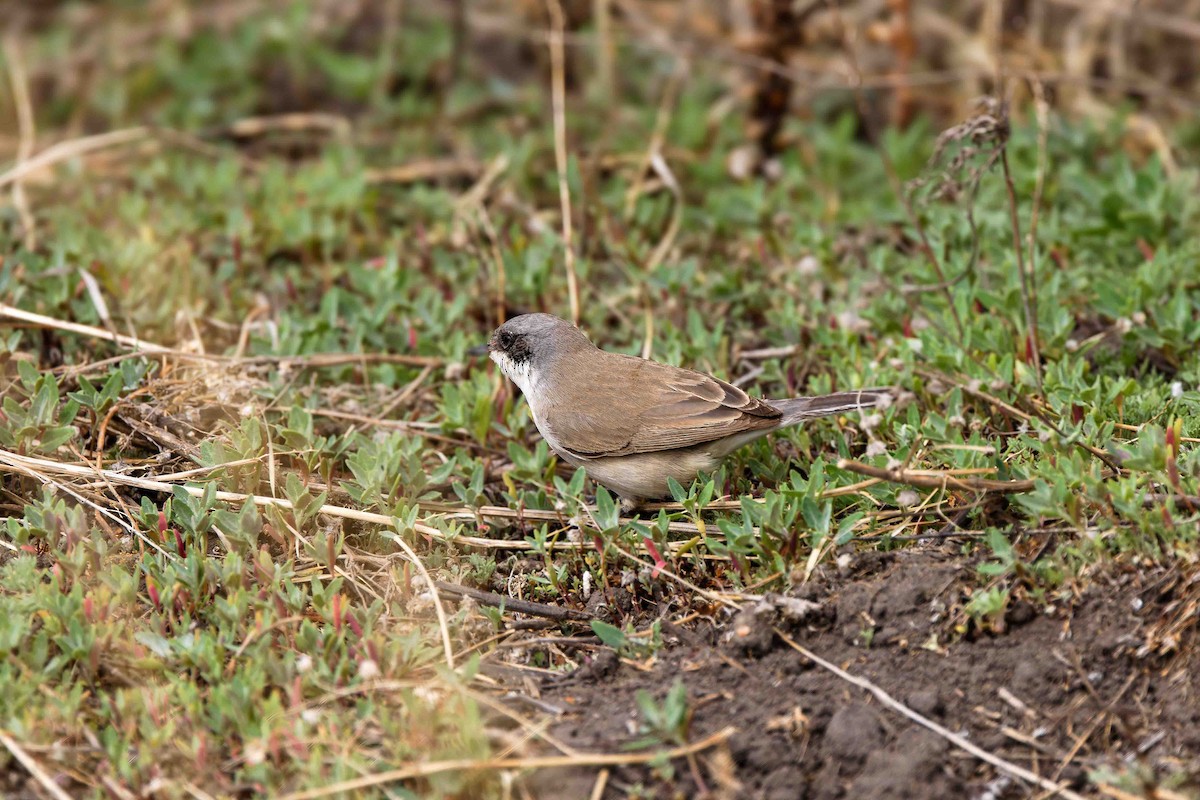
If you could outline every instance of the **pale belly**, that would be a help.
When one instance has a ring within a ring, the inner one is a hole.
[[[591,459],[581,459],[556,450],[561,458],[575,466],[584,468],[589,477],[621,496],[632,500],[669,498],[668,478],[674,478],[683,488],[689,486],[698,473],[714,469],[721,459],[695,448],[678,450]]]

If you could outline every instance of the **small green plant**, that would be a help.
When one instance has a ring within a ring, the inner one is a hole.
[[[494,388],[493,380],[485,373],[477,372],[467,381],[445,384],[442,407],[445,415],[444,430],[451,432],[460,429],[468,431],[475,441],[481,443],[485,442],[491,427],[492,413],[491,399]]]
[[[642,737],[630,743],[630,747],[645,747],[657,744],[681,745],[687,743],[691,720],[686,687],[681,680],[676,679],[661,702],[656,701],[652,693],[642,688],[636,692],[635,700],[642,717],[640,729]]]
[[[155,370],[154,365],[141,359],[130,358],[122,360],[118,366],[111,370],[103,382],[97,385],[85,375],[79,376],[79,389],[68,393],[68,397],[78,403],[81,408],[87,409],[97,415],[105,414],[123,395],[141,386],[147,376]]]
[[[967,605],[965,610],[970,619],[982,630],[1004,631],[1004,617],[1010,601],[1010,593],[1008,589],[998,586],[992,586],[987,588],[977,590]]]
[[[623,629],[600,620],[593,620],[590,624],[593,631],[605,645],[615,650],[619,656],[636,659],[645,659],[657,652],[663,645],[660,621],[656,620],[645,634],[639,634],[630,626]]]
[[[51,373],[39,373],[32,363],[25,359],[17,362],[21,390],[25,396],[25,402],[19,401],[12,391],[4,396],[0,421],[0,445],[22,453],[51,453],[77,436],[78,430],[73,424],[79,409],[79,402],[71,398],[60,406],[58,383]]]

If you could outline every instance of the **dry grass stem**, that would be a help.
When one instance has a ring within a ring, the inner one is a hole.
[[[868,137],[878,155],[891,190],[902,206],[909,224],[917,234],[922,254],[936,275],[938,289],[943,295],[960,339],[964,332],[963,323],[950,290],[951,283],[947,279],[941,263],[924,226],[903,186],[895,166],[882,141],[874,122],[875,118],[862,86],[861,72],[850,27],[846,24],[836,1],[831,4],[842,32],[841,40],[842,48],[855,79],[852,85],[856,105],[867,132]]]
[[[16,107],[19,139],[14,168],[18,168],[32,156],[36,137],[36,130],[29,90],[28,79],[20,46],[20,38],[16,35],[8,35],[4,42],[4,57],[8,67],[11,88]],[[24,249],[33,252],[37,247],[36,223],[21,181],[14,180],[12,190],[13,202],[21,222]]]
[[[5,732],[0,731],[0,742],[8,751],[30,774],[39,787],[56,800],[71,800],[71,796],[60,787],[53,779],[22,746]]]
[[[364,179],[369,183],[376,184],[388,183],[406,184],[477,176],[482,170],[482,165],[477,161],[455,157],[435,159],[425,159],[391,167],[366,169]]]
[[[572,213],[568,174],[569,170],[566,137],[565,60],[563,39],[565,22],[560,0],[546,0],[552,27],[551,35],[548,43],[551,62],[551,77],[555,154],[559,190],[564,261],[567,277],[571,319],[577,325],[580,320],[580,304],[574,247]]]
[[[416,366],[441,366],[445,359],[435,357],[389,353],[316,353],[299,356],[266,355],[240,357],[181,351],[143,340],[138,337],[124,335],[93,326],[62,320],[0,303],[0,316],[28,323],[40,327],[59,330],[113,342],[142,353],[170,356],[186,360],[237,365],[274,364],[297,368],[321,368],[357,364],[389,363]],[[120,357],[103,361],[113,364]],[[90,369],[96,364],[82,366]]]
[[[37,155],[13,166],[7,171],[0,175],[0,188],[25,179],[43,169],[68,160],[108,148],[141,141],[150,136],[152,132],[149,127],[139,126],[80,138],[61,142],[42,151]]]
[[[140,352],[149,353],[171,353],[172,349],[142,340],[138,338],[117,333],[93,326],[56,319],[48,316],[22,310],[7,304],[0,303],[0,316],[25,322],[41,327],[60,330],[113,342]]]
[[[1000,159],[1008,200],[1013,239],[1013,244],[1020,280],[1022,303],[1026,324],[1025,356],[1032,366],[1039,392],[1042,392],[1042,368],[1040,339],[1037,316],[1036,276],[1032,272],[1033,261],[1027,270],[1024,245],[1021,234],[1018,210],[1018,202],[1007,155],[1007,141],[1000,150]]]
[[[419,556],[401,536],[397,535],[391,538],[402,550],[410,562],[416,566],[429,589],[437,618],[443,645],[446,662],[449,669],[454,672],[455,665],[452,645],[447,618],[441,599],[436,587],[436,583],[431,576]]]

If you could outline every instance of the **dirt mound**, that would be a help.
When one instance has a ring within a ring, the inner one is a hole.
[[[932,732],[883,707],[872,695],[815,665],[774,633],[775,625],[811,651],[878,685],[894,698],[994,754],[1088,795],[1096,789],[1087,777],[1098,769],[1139,774],[1134,796],[1163,780],[1188,797],[1200,775],[1200,676],[1179,655],[1160,655],[1163,642],[1185,652],[1193,632],[1198,582],[1171,571],[1117,573],[1095,581],[1083,595],[1048,603],[1043,611],[1022,603],[1009,610],[1005,635],[954,636],[951,617],[973,575],[957,551],[932,549],[863,555],[840,576],[816,582],[802,591],[810,611],[797,615],[759,609],[660,652],[647,671],[626,662],[591,679],[546,685],[542,697],[571,710],[553,733],[577,749],[619,750],[638,729],[637,689],[649,689],[660,702],[677,677],[687,685],[693,740],[732,724],[739,730],[728,742],[729,759],[709,757],[671,771],[625,768],[614,771],[606,796],[624,796],[621,788],[641,784],[652,797],[731,796],[753,798],[857,798],[1026,797],[1031,788],[992,769]]]

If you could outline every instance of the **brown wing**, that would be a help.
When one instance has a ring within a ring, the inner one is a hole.
[[[583,458],[643,453],[687,447],[720,439],[733,434],[774,427],[782,415],[777,409],[730,384],[704,374],[628,356],[606,354],[604,380],[580,381],[578,386],[565,387],[550,399],[544,421],[550,438],[563,449]]]

